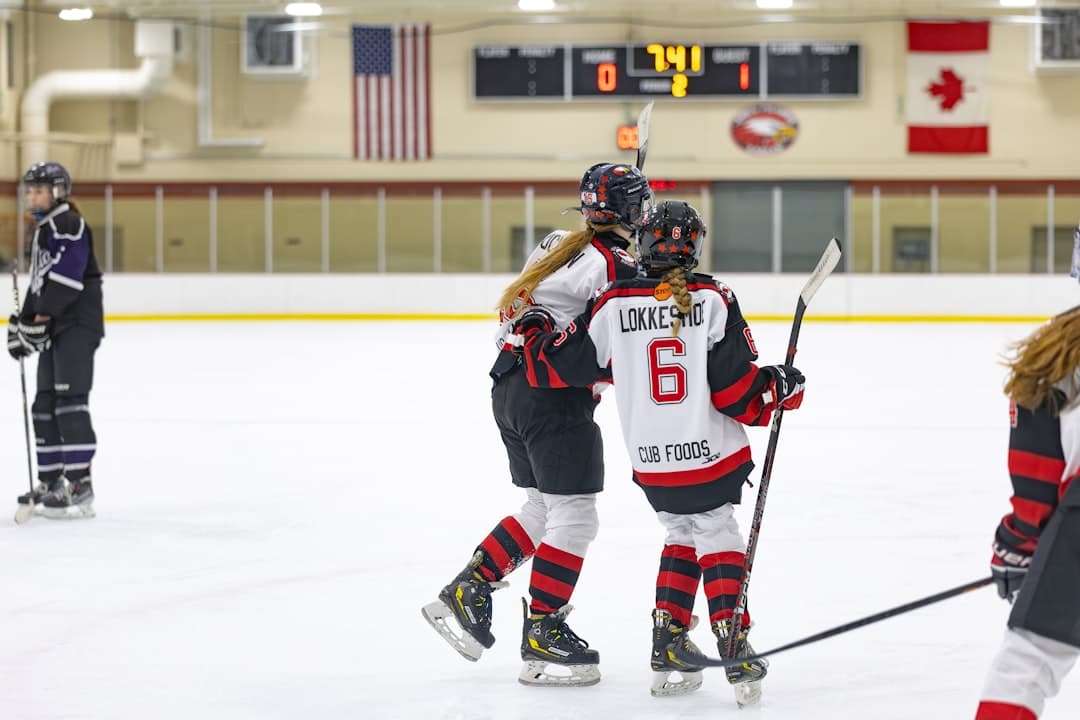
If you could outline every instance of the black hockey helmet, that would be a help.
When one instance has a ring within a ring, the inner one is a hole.
[[[53,199],[58,202],[67,198],[71,194],[72,184],[70,174],[61,164],[53,162],[39,162],[32,165],[25,173],[22,180],[25,185],[45,185],[50,187]]]
[[[684,201],[666,200],[657,205],[644,220],[638,242],[638,260],[646,270],[679,266],[688,271],[696,267],[699,261],[707,229],[696,209]]]
[[[630,230],[637,230],[651,203],[652,196],[647,179],[636,167],[624,164],[598,163],[585,171],[580,184],[580,210],[586,221],[599,225],[619,224]]]

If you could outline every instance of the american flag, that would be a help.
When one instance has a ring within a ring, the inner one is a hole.
[[[422,160],[431,158],[430,83],[430,23],[412,23],[389,26],[354,25],[352,29],[353,39],[354,81],[353,127],[354,158],[362,160]]]

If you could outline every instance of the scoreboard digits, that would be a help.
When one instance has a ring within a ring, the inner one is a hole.
[[[857,97],[860,93],[861,68],[858,44],[818,43],[681,44],[648,43],[611,45],[509,46],[481,46],[473,49],[473,97],[479,100],[535,100],[663,99],[703,99],[787,97]]]

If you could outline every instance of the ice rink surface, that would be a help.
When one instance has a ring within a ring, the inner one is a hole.
[[[603,681],[590,689],[538,689],[519,686],[520,597],[527,592],[528,570],[519,570],[495,596],[495,647],[474,665],[457,656],[424,622],[418,610],[461,568],[485,533],[524,499],[508,480],[505,456],[490,414],[488,368],[494,355],[491,323],[384,323],[112,324],[100,353],[91,404],[100,447],[94,468],[97,519],[12,524],[15,496],[26,487],[17,365],[10,361],[0,378],[1,485],[8,504],[0,523],[0,719],[5,720],[151,720],[376,719],[509,720],[718,718],[924,720],[972,718],[988,663],[1000,640],[1009,607],[989,588],[774,658],[760,707],[739,711],[721,671],[709,671],[702,691],[683,698],[653,699],[649,694],[650,611],[662,532],[640,491],[632,484],[611,394],[597,409],[606,444],[607,488],[600,498],[601,530],[582,571],[569,624],[600,652]],[[808,376],[806,404],[785,418],[750,592],[756,648],[764,649],[987,575],[994,523],[1008,509],[1009,483],[1005,468],[1008,422],[1000,354],[1033,326],[1013,324],[835,324],[807,322],[796,363]],[[786,324],[755,323],[763,363],[781,362],[788,331]],[[1047,720],[1080,715],[1080,676],[1073,676],[1045,714]],[[760,468],[768,430],[750,430]],[[746,532],[756,494],[751,489],[738,513]],[[707,629],[694,633],[703,649],[716,653]]]

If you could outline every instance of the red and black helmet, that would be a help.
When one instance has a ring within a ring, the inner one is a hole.
[[[623,164],[599,163],[585,171],[580,184],[580,210],[586,221],[598,225],[620,224],[630,230],[637,230],[651,203],[652,194],[646,177],[635,166]]]
[[[644,220],[638,240],[638,261],[645,270],[661,269],[679,266],[689,271],[698,265],[707,229],[697,210],[684,201],[666,200],[655,207]]]

